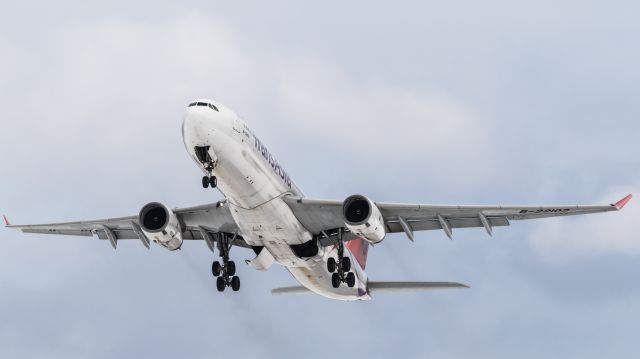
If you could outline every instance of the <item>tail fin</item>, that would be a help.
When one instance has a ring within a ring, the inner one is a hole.
[[[9,226],[11,225],[9,221],[5,215],[3,215],[3,219],[4,219],[5,226]]]
[[[358,262],[362,269],[364,270],[366,265],[368,253],[369,246],[369,242],[361,238],[357,238],[346,242],[345,245],[348,249],[353,255]]]

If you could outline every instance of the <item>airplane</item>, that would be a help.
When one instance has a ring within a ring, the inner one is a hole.
[[[620,210],[633,198],[631,194],[612,204],[602,205],[505,206],[443,205],[375,202],[366,196],[357,194],[342,200],[313,199],[306,196],[262,142],[230,108],[212,100],[200,99],[188,104],[182,123],[182,137],[187,152],[203,173],[202,188],[217,188],[225,197],[221,201],[192,207],[171,209],[165,204],[154,202],[144,205],[137,215],[89,221],[27,225],[13,225],[4,217],[6,227],[30,233],[96,237],[108,241],[115,250],[120,240],[139,240],[148,250],[152,242],[170,251],[179,250],[185,240],[203,240],[213,253],[217,250],[220,260],[213,261],[212,270],[217,290],[222,292],[229,287],[234,291],[240,290],[240,280],[236,273],[236,264],[230,258],[231,248],[242,247],[254,251],[255,257],[244,262],[258,271],[266,271],[275,263],[283,265],[301,285],[274,289],[273,294],[315,293],[331,299],[347,301],[370,300],[373,293],[454,288],[467,288],[464,284],[453,282],[370,282],[365,271],[369,246],[381,243],[389,233],[403,233],[413,242],[415,231],[440,230],[451,240],[455,228],[482,227],[491,237],[494,227],[509,226],[511,221],[614,211]]]

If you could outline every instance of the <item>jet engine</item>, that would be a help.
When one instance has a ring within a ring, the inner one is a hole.
[[[138,216],[138,222],[142,230],[149,240],[153,241],[165,248],[172,251],[181,247],[183,241],[181,228],[177,217],[173,211],[162,204],[156,202],[152,202],[144,206],[141,210]]]
[[[343,216],[347,228],[355,235],[361,236],[369,242],[373,244],[381,242],[384,238],[386,234],[384,223],[381,213],[376,205],[369,199],[361,195],[354,195],[347,198],[343,203]]]

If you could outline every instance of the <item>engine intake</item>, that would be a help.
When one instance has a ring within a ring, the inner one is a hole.
[[[138,216],[138,221],[144,234],[152,241],[170,250],[175,250],[181,247],[183,241],[181,228],[177,217],[174,212],[164,205],[155,201],[144,206],[141,210]]]
[[[371,200],[364,196],[360,195],[354,195],[347,198],[343,203],[343,217],[347,228],[354,234],[361,236],[369,242],[374,244],[382,241],[386,234],[384,223],[381,213],[378,208]]]

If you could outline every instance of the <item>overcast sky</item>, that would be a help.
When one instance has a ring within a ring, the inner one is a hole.
[[[0,13],[0,210],[17,224],[135,215],[146,202],[160,201],[174,208],[219,200],[219,192],[201,189],[199,171],[184,150],[179,127],[187,104],[194,98],[211,98],[235,109],[310,197],[341,199],[358,192],[380,201],[461,204],[608,204],[640,189],[640,120],[640,5],[631,1],[495,1],[405,2],[351,1],[325,2],[112,1],[99,3],[64,1],[3,1]],[[182,251],[169,252],[155,245],[149,252],[137,241],[120,242],[117,251],[98,239],[32,235],[0,229],[0,358],[227,357],[310,357],[342,356],[424,358],[636,358],[640,311],[640,207],[636,198],[620,213],[516,223],[496,230],[492,239],[481,229],[455,231],[453,242],[439,231],[417,233],[414,244],[401,235],[390,235],[370,252],[368,268],[370,279],[460,281],[471,289],[414,294],[380,295],[365,303],[343,303],[316,296],[271,297],[270,288],[296,284],[287,271],[277,265],[265,274],[240,265],[241,292],[218,294],[209,268],[214,258],[203,242],[186,242]],[[238,264],[252,254],[239,248],[231,253]]]

